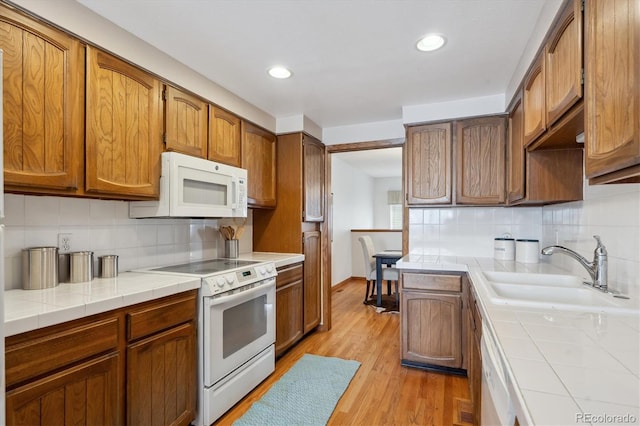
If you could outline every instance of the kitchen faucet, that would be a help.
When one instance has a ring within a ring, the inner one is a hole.
[[[608,292],[607,275],[607,253],[606,248],[602,243],[600,237],[597,235],[592,236],[597,240],[597,245],[594,251],[594,258],[592,262],[590,262],[585,258],[576,252],[563,246],[555,245],[546,247],[541,250],[541,254],[546,255],[551,255],[555,253],[561,253],[573,258],[579,262],[589,273],[592,279],[591,286],[605,292]]]

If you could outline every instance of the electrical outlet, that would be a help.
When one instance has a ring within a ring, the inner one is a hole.
[[[62,233],[58,234],[58,244],[59,252],[62,253],[66,253],[71,251],[72,245],[72,234],[70,233]]]

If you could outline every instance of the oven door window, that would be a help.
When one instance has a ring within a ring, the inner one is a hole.
[[[249,345],[267,333],[267,312],[264,307],[267,303],[267,295],[263,295],[243,303],[224,310],[223,315],[223,339],[222,343],[223,349],[223,358],[225,359],[239,350]]]
[[[275,279],[271,278],[267,284],[238,293],[214,298],[210,297],[204,297],[204,325],[203,330],[204,358],[203,368],[206,386],[210,386],[250,360],[275,342]]]

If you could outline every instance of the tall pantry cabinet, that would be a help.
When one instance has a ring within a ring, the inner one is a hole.
[[[295,310],[303,306],[302,322],[294,326],[292,332],[304,335],[319,325],[321,319],[322,245],[321,224],[324,220],[325,178],[325,146],[318,140],[304,133],[293,133],[278,136],[276,144],[277,171],[276,190],[278,201],[275,209],[253,209],[253,247],[255,251],[272,251],[304,254],[303,290],[298,299],[289,298],[290,309]],[[278,304],[279,310],[284,307]],[[277,337],[276,345],[280,344]]]

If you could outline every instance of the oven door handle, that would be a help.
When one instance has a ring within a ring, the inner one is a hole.
[[[275,278],[270,278],[266,280],[265,279],[265,283],[259,286],[234,294],[228,296],[208,298],[210,306],[215,306],[223,304],[233,303],[239,300],[250,299],[258,293],[262,293],[271,289],[271,288],[275,288],[276,282]]]

